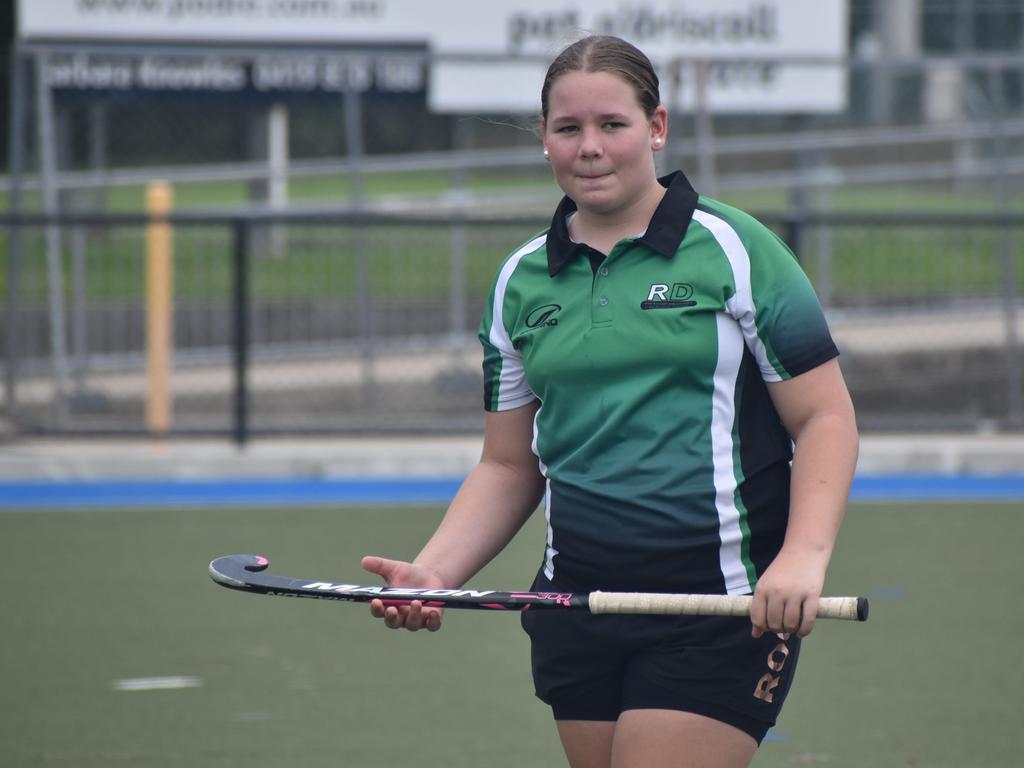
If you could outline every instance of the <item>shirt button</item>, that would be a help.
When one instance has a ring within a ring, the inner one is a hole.
[[[606,296],[601,296],[599,300],[599,304],[602,306],[606,306],[608,304],[608,300]]]
[[[609,269],[606,267],[602,267],[600,270],[600,274],[603,276],[607,276],[609,273]]]

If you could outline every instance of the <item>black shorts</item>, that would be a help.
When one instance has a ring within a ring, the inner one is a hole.
[[[551,707],[556,720],[615,721],[625,710],[653,708],[692,712],[721,721],[743,730],[760,743],[777,718],[789,690],[797,664],[800,642],[795,636],[784,641],[774,633],[753,639],[749,620],[736,617],[691,617],[592,615],[584,612],[530,611],[522,613],[522,623],[532,642],[533,677],[537,696]],[[539,576],[534,589],[551,592],[551,584]]]

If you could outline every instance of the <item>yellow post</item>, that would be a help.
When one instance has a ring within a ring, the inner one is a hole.
[[[173,206],[173,191],[166,181],[153,181],[147,186],[145,205],[151,220],[146,229],[146,354],[147,380],[146,425],[150,434],[163,435],[170,430],[172,418],[172,401],[170,384],[171,358],[173,347],[172,301],[173,297],[172,231],[165,217]]]

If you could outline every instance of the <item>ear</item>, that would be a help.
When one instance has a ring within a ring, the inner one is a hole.
[[[653,144],[655,139],[660,139],[659,145],[663,146],[667,138],[669,120],[668,115],[667,108],[659,104],[650,120],[650,138]]]

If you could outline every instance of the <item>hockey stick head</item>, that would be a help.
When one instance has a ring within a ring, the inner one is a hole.
[[[226,587],[237,589],[248,589],[249,585],[244,577],[246,573],[258,573],[266,570],[269,564],[268,559],[259,555],[241,554],[221,557],[214,559],[209,566],[209,575],[216,582]]]
[[[491,590],[373,586],[350,583],[276,576],[268,572],[269,560],[263,556],[248,554],[238,554],[218,557],[209,564],[208,572],[212,580],[220,586],[246,593],[350,602],[369,602],[380,599],[386,605],[409,605],[413,602],[419,602],[428,607],[452,607],[499,610],[520,610],[548,608],[586,608],[587,597],[583,595],[544,593],[510,593]]]

